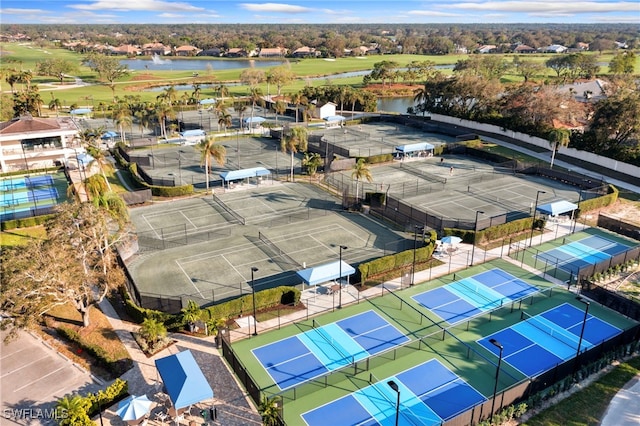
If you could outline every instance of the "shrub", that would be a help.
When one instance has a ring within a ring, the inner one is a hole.
[[[120,363],[112,358],[103,348],[94,344],[86,342],[79,333],[65,326],[60,326],[56,328],[56,330],[60,336],[71,342],[72,342],[95,358],[96,362],[112,374],[122,374]]]

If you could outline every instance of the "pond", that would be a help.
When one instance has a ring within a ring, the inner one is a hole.
[[[214,59],[210,58],[206,59],[171,59],[155,56],[150,59],[124,59],[120,61],[121,65],[125,65],[131,70],[168,71],[195,71],[220,70],[241,69],[253,67],[266,68],[279,66],[283,64],[283,61],[279,61],[271,60],[267,61],[246,59]]]

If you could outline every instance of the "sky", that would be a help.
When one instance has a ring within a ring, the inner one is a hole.
[[[136,23],[155,24],[178,23],[226,24],[249,23],[311,24],[334,23],[441,23],[448,24],[481,23],[631,23],[640,24],[640,0],[621,1],[613,0],[541,0],[531,1],[509,0],[424,0],[420,1],[370,0],[339,1],[323,0],[290,0],[282,2],[263,2],[208,0],[3,0],[0,4],[0,23],[49,24],[105,24]]]

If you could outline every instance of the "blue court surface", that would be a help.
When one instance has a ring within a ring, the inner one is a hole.
[[[495,268],[426,292],[411,297],[417,302],[430,310],[449,323],[453,324],[467,320],[485,312],[498,308],[505,303],[521,299],[539,290],[535,287],[498,268]]]
[[[629,249],[629,246],[610,240],[602,236],[593,235],[577,241],[572,242],[550,250],[537,254],[536,258],[546,263],[547,265],[560,268],[574,275],[578,275],[581,268],[606,260]]]
[[[389,380],[395,382],[399,390],[400,398],[398,425],[440,425],[476,405],[487,400],[484,396],[434,358],[424,363],[396,375],[387,378],[325,405],[301,415],[308,426],[340,425],[394,425],[396,418],[396,408],[398,394],[388,385]]]
[[[287,389],[357,361],[387,350],[409,341],[410,339],[374,311],[367,311],[360,314],[322,326],[317,326],[305,332],[252,350],[253,353],[281,390]]]
[[[584,322],[584,331],[580,348],[582,352],[621,333],[620,329],[588,313],[586,323],[584,319],[584,310],[566,303],[538,315],[526,318],[520,322],[478,341],[478,343],[498,357],[499,349],[488,341],[495,338],[503,347],[503,360],[529,377],[533,377],[552,369],[558,364],[568,360],[576,356],[582,328]]]

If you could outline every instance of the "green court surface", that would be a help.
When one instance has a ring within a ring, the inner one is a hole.
[[[410,342],[372,357],[358,361],[332,373],[308,381],[293,388],[281,391],[259,361],[253,354],[252,350],[307,331],[312,327],[311,319],[233,343],[232,348],[259,388],[268,397],[278,395],[284,402],[283,414],[287,424],[300,424],[302,414],[431,359],[435,358],[489,399],[492,395],[495,377],[497,359],[476,342],[482,338],[519,322],[522,311],[534,315],[566,303],[584,309],[572,293],[504,260],[499,259],[464,270],[463,275],[459,273],[446,276],[392,293],[382,290],[379,296],[363,299],[357,304],[316,317],[316,321],[323,326],[368,311],[374,311],[409,338]],[[450,326],[432,312],[415,302],[412,297],[460,279],[464,276],[471,276],[497,267],[541,290],[521,300],[508,303],[489,313],[485,313],[465,322]],[[614,326],[624,330],[634,326],[634,322],[610,310],[592,304],[590,313]],[[530,380],[510,365],[503,363],[499,384],[499,391]]]
[[[542,271],[550,276],[562,281],[575,283],[579,268],[589,269],[589,265],[603,261],[606,265],[610,256],[605,254],[599,257],[593,255],[600,252],[595,248],[584,247],[584,251],[571,253],[564,251],[563,247],[578,243],[583,240],[595,237],[609,242],[613,249],[611,255],[617,257],[625,257],[624,251],[628,250],[632,259],[638,258],[635,249],[639,246],[638,242],[599,228],[590,228],[579,232],[541,244],[536,244],[537,238],[533,237],[533,247],[528,247],[530,240],[526,240],[511,250],[509,255],[516,261]]]
[[[343,253],[343,261],[357,263],[379,257],[389,252],[413,248],[412,236],[390,230],[367,216],[336,210],[335,201],[327,198],[325,193],[309,185],[292,183],[277,183],[243,191],[231,191],[217,196],[218,202],[211,196],[161,203],[131,210],[131,217],[137,232],[139,245],[144,254],[132,262],[129,268],[140,293],[179,297],[195,300],[202,305],[252,292],[249,284],[252,266],[258,268],[254,282],[257,290],[283,285],[301,285],[302,281],[295,272],[301,269],[337,260],[340,245],[349,247]]]

